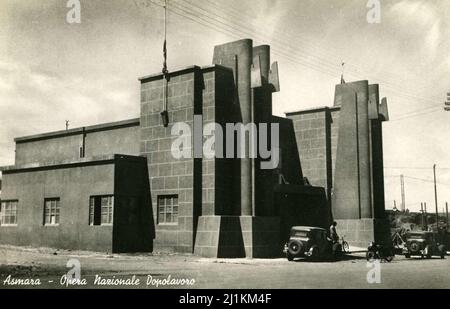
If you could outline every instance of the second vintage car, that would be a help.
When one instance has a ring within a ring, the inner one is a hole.
[[[411,232],[406,235],[406,246],[403,252],[406,258],[410,258],[412,256],[419,256],[423,258],[431,258],[434,256],[438,256],[444,260],[446,254],[446,250],[445,246],[437,241],[437,235],[432,232]]]
[[[292,261],[296,258],[304,257],[311,260],[328,259],[338,259],[343,253],[341,244],[332,242],[327,236],[327,231],[324,229],[316,227],[311,227],[300,226],[296,227],[292,227],[289,240],[285,245],[284,252],[288,260]]]

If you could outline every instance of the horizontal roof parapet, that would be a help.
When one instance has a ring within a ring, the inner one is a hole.
[[[195,65],[185,67],[177,68],[169,72],[169,76],[173,77],[174,76],[175,76],[192,72],[196,70],[206,71],[210,71],[216,69],[231,71],[232,70],[228,68],[220,65],[215,64],[213,65],[209,65],[200,67]],[[148,82],[154,80],[162,79],[164,75],[162,72],[160,72],[138,78],[139,81],[144,82]]]
[[[133,126],[140,126],[140,118],[134,118],[132,119],[107,123],[89,126],[71,129],[39,134],[16,138],[13,140],[17,143],[22,143],[29,142],[46,139],[62,137],[81,134],[84,133],[90,133],[110,130]]]

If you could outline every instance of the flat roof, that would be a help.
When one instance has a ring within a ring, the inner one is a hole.
[[[57,169],[78,167],[81,166],[86,166],[101,165],[112,164],[118,160],[137,161],[144,160],[147,158],[143,157],[126,155],[116,154],[112,154],[110,155],[105,155],[82,158],[75,160],[65,160],[49,162],[41,163],[33,163],[15,166],[8,166],[2,167],[1,172],[6,175],[7,174],[19,173],[36,171]]]
[[[133,126],[139,126],[140,122],[140,118],[135,118],[131,119],[121,121],[112,122],[89,126],[76,128],[67,130],[63,130],[45,133],[27,136],[15,138],[14,141],[17,143],[21,143],[53,138],[82,134],[83,133],[91,133],[93,132],[110,130]]]

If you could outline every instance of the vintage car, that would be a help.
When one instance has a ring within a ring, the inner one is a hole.
[[[436,234],[432,232],[409,232],[406,236],[406,245],[403,252],[406,258],[410,258],[412,256],[419,256],[423,258],[432,258],[432,256],[438,256],[444,259],[446,254],[446,249],[444,245],[439,243],[437,240]]]
[[[311,260],[328,259],[338,259],[342,254],[342,248],[341,244],[337,243],[334,244],[327,236],[327,231],[324,229],[316,227],[308,227],[300,226],[291,228],[290,237],[288,242],[285,246],[284,251],[288,260],[292,262],[295,258],[304,257]]]

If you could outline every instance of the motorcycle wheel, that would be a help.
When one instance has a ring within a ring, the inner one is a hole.
[[[432,257],[432,249],[429,247],[427,247],[426,250],[426,257],[427,259],[431,259]]]
[[[343,252],[347,253],[351,250],[350,249],[348,242],[344,241],[342,245],[343,248]]]
[[[443,259],[445,259],[446,253],[446,249],[444,245],[440,245],[438,249],[439,249],[440,254],[440,258]]]
[[[366,257],[367,261],[372,261],[376,259],[376,253],[372,251],[368,251],[366,254]]]

